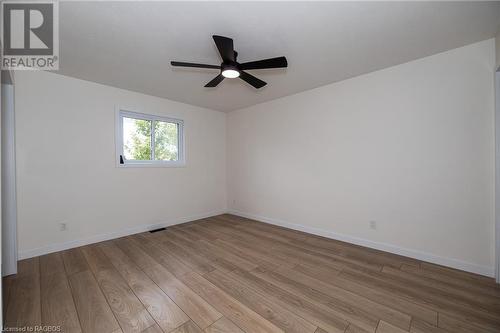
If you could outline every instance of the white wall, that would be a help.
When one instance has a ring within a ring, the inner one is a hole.
[[[497,70],[500,69],[500,31],[498,32],[497,33],[495,38],[496,52],[496,68]]]
[[[227,120],[228,136],[228,195],[230,209],[240,214],[427,260],[489,275],[493,274],[494,256],[494,91],[495,43],[492,39],[436,55],[230,113]],[[371,230],[368,223],[372,220],[377,221],[377,230]]]
[[[223,113],[45,72],[17,71],[15,76],[16,84],[16,136],[18,207],[18,234],[20,258],[31,256],[142,230],[148,225],[162,223],[176,223],[222,212],[226,209],[226,115]],[[185,120],[186,150],[186,168],[117,168],[115,164],[115,105],[125,106],[141,112],[175,117]],[[64,232],[59,231],[60,222],[66,222],[69,228]]]

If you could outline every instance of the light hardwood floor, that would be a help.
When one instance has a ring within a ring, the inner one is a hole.
[[[113,333],[122,332],[228,333],[275,332],[307,333],[372,332],[383,333],[500,332],[500,288],[492,279],[374,250],[332,240],[229,215],[222,215],[167,228],[162,232],[140,234],[29,259],[19,262],[19,274],[4,279],[5,326],[10,327],[45,325],[60,325],[63,332]]]

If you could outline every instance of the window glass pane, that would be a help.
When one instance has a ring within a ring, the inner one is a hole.
[[[178,161],[178,124],[160,121],[155,121],[155,160],[174,161]]]
[[[125,159],[132,160],[151,160],[151,120],[145,120],[123,117],[123,139],[124,145],[123,150]]]

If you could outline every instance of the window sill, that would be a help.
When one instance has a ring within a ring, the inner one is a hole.
[[[136,162],[134,163],[117,164],[118,169],[119,168],[171,168],[181,168],[186,166],[186,162],[164,162],[148,163],[149,162],[144,163]]]

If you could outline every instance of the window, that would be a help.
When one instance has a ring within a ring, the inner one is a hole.
[[[120,166],[180,166],[184,165],[184,153],[183,122],[182,120],[138,113],[120,110],[117,122],[117,161]]]

